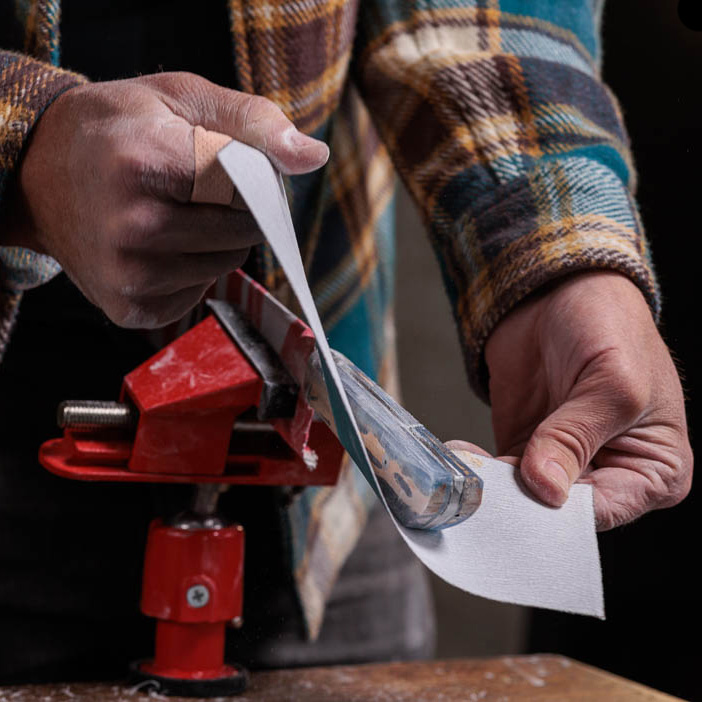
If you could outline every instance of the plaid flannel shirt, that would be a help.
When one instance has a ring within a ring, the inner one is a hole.
[[[228,0],[238,88],[274,100],[300,129],[330,143],[331,159],[320,172],[291,179],[288,194],[310,284],[332,344],[345,353],[370,375],[385,382],[392,375],[393,195],[396,170],[420,209],[440,264],[464,351],[469,380],[480,395],[487,398],[487,374],[483,358],[484,342],[499,320],[524,297],[546,283],[575,271],[602,269],[617,271],[636,282],[657,315],[658,295],[633,194],[635,175],[618,105],[601,81],[598,60],[599,0],[313,0],[309,2]],[[0,0],[0,57],[0,216],[3,190],[15,173],[31,129],[51,100],[83,79],[59,68],[59,0]],[[315,636],[321,625],[325,602],[339,570],[356,541],[373,497],[357,470],[345,470],[337,487],[304,490],[288,512],[294,573],[310,636]],[[8,342],[23,290],[50,278],[58,269],[53,261],[22,250],[0,247],[0,353]],[[256,277],[290,305],[281,271],[266,247],[256,251]]]

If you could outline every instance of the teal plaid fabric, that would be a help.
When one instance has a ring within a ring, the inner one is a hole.
[[[626,135],[618,105],[599,78],[597,28],[600,6],[592,0],[363,0],[313,0],[309,2],[229,0],[234,62],[239,88],[274,100],[301,129],[330,143],[332,157],[323,171],[294,179],[288,185],[294,220],[311,286],[332,343],[372,376],[386,382],[392,377],[393,197],[395,172],[399,173],[421,211],[441,266],[464,350],[469,379],[478,393],[488,397],[482,347],[496,323],[527,295],[548,282],[575,271],[602,269],[617,271],[635,281],[657,314],[659,298],[633,196],[634,174]],[[0,186],[14,175],[33,123],[57,93],[81,79],[57,69],[58,3],[44,0],[0,1],[0,45],[15,52],[0,52]],[[346,470],[336,489],[308,489],[292,504],[288,515],[295,576],[311,636],[319,632],[326,599],[340,567],[360,534],[372,495],[357,470]],[[6,342],[21,294],[17,282],[40,270],[30,255],[3,253],[0,301],[2,344]],[[253,260],[254,275],[289,305],[293,304],[278,266],[268,250],[262,247]]]

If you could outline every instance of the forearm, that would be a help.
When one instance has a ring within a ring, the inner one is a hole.
[[[413,10],[408,3],[401,10],[385,8],[386,16],[365,7],[355,72],[367,105],[402,177],[422,211],[438,254],[459,326],[472,385],[486,396],[486,371],[482,360],[484,343],[498,322],[520,301],[543,284],[576,271],[598,269],[615,270],[633,279],[655,311],[657,307],[656,289],[633,196],[633,171],[625,132],[616,103],[601,82],[596,62],[596,28],[589,2],[538,3],[540,10],[550,6],[549,16],[534,17],[536,3],[501,2],[502,11],[471,8]]]

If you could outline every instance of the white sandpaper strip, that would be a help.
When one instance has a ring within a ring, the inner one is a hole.
[[[289,283],[299,302],[307,321],[315,336],[338,436],[343,446],[379,495],[380,493],[374,474],[328,344],[305,274],[281,175],[276,171],[263,153],[243,143],[233,141],[218,153],[218,159],[246,203],[286,274]]]
[[[604,618],[603,592],[591,486],[580,484],[573,485],[567,503],[559,509],[546,507],[532,498],[520,483],[518,469],[497,460],[463,452],[455,453],[484,480],[483,500],[477,511],[467,521],[440,531],[415,530],[398,526],[406,542],[425,565],[449,583],[477,595],[511,603],[559,610]]]
[[[481,596],[513,603],[604,617],[603,593],[594,519],[592,489],[587,485],[574,485],[568,503],[559,509],[549,508],[531,498],[518,482],[518,472],[510,465],[471,454],[463,454],[463,458],[484,480],[483,502],[475,514],[461,524],[439,531],[408,530],[394,523],[409,546],[425,565],[452,585]],[[220,162],[249,207],[285,272],[309,325],[315,334],[320,355],[329,367],[325,377],[330,398],[339,398],[334,416],[338,427],[345,426],[348,430],[341,440],[364,474],[375,483],[376,492],[382,497],[333,361],[305,275],[281,178],[263,154],[241,143],[232,142],[217,154]]]

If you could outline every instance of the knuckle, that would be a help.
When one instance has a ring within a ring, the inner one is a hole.
[[[132,256],[141,255],[152,247],[155,233],[161,230],[162,224],[162,216],[157,207],[137,205],[124,209],[110,225],[107,230],[113,252],[117,259],[115,263],[120,271],[125,266],[129,266]]]
[[[235,250],[227,257],[226,268],[231,271],[240,268],[246,261],[250,252],[250,248]]]
[[[124,301],[128,306],[146,299],[156,291],[157,283],[159,278],[152,262],[129,252],[116,253],[113,269],[114,273],[110,282],[113,296]]]
[[[140,193],[144,192],[145,184],[149,183],[152,178],[152,165],[147,159],[144,153],[133,151],[127,151],[117,156],[116,162],[116,173],[122,186],[129,192],[136,192]]]
[[[143,294],[137,289],[126,287],[122,287],[121,294],[113,297],[113,303],[103,309],[109,318],[119,326],[131,329],[158,329],[179,320],[193,308],[201,299],[211,284],[208,284],[180,291],[171,295],[163,296]]]
[[[618,525],[618,521],[610,502],[601,495],[598,491],[594,491],[595,515],[596,531],[606,531],[611,529]]]
[[[561,451],[565,454],[565,458],[573,457],[578,465],[582,467],[587,465],[598,448],[595,433],[588,422],[580,420],[571,420],[567,427],[553,421],[546,426],[539,426],[534,433],[536,441],[547,441],[559,447]]]
[[[610,382],[610,390],[617,414],[630,420],[641,415],[649,405],[650,395],[648,384],[637,372],[637,364],[620,352],[611,352],[606,360]]]
[[[614,387],[616,406],[622,416],[633,420],[637,418],[645,411],[649,404],[649,396],[645,384],[630,377],[628,378],[622,378]]]
[[[184,159],[170,158],[166,150],[160,151],[152,148],[140,153],[129,152],[121,156],[117,166],[121,186],[128,192],[141,195],[149,195],[155,198],[167,198],[172,197],[181,202],[188,202],[192,185],[192,172],[188,170]]]
[[[189,71],[176,71],[168,73],[162,74],[166,77],[169,83],[181,85],[184,84],[189,87],[195,85],[205,84],[210,83],[205,78]]]
[[[196,306],[210,286],[209,282],[206,284],[183,290],[162,301],[159,311],[161,326],[174,322],[181,319]]]
[[[158,89],[168,93],[179,93],[194,88],[200,88],[201,84],[209,83],[206,79],[194,73],[186,71],[170,71],[150,74],[138,78],[139,81]]]
[[[278,119],[284,115],[279,107],[265,97],[245,94],[240,94],[240,97],[227,103],[229,112],[228,116],[238,133],[245,135],[255,128],[262,122]]]
[[[596,521],[598,531],[603,531],[615,528],[632,522],[641,516],[641,511],[637,509],[629,502],[623,500],[621,501],[615,501],[610,504],[607,511],[597,516]]]
[[[204,77],[196,73],[189,71],[181,71],[172,73],[173,80],[186,89],[196,89],[205,90],[213,86],[214,84]]]
[[[113,314],[107,313],[111,320],[120,327],[131,329],[155,329],[165,325],[169,322],[162,321],[157,305],[147,300],[133,300],[117,306]]]
[[[269,99],[262,96],[254,95],[250,95],[248,99],[250,119],[275,118],[283,116],[282,110],[273,102]]]
[[[664,488],[661,492],[658,502],[660,507],[665,508],[675,506],[684,500],[689,494],[692,488],[693,466],[694,461],[692,451],[688,444],[682,452],[677,456],[669,460],[669,469],[663,476]]]
[[[678,485],[672,489],[667,497],[663,502],[661,506],[666,508],[675,506],[681,503],[690,493],[693,481],[689,480]]]

